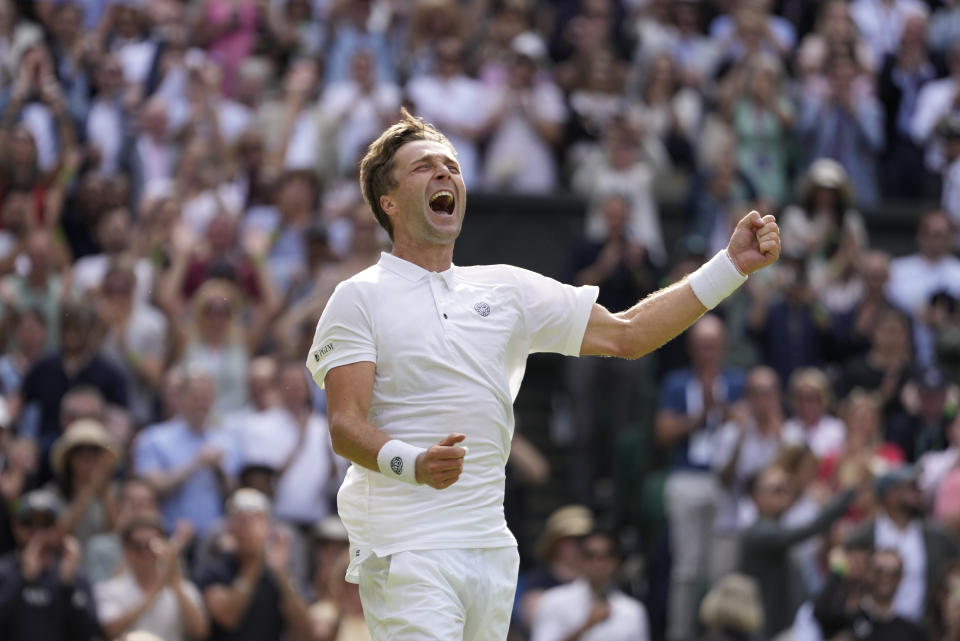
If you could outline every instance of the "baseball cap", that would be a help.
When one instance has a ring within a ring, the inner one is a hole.
[[[918,479],[918,471],[916,467],[905,465],[888,471],[880,476],[877,480],[875,486],[876,493],[878,497],[883,498],[887,492],[896,487],[913,483]]]
[[[64,507],[62,502],[54,492],[46,489],[37,489],[29,492],[20,497],[17,507],[16,514],[17,518],[22,521],[34,515],[47,515],[55,519],[62,514]]]
[[[234,492],[228,500],[226,506],[227,515],[232,515],[239,513],[265,513],[269,514],[271,510],[271,503],[268,497],[261,492],[250,488],[242,488]]]

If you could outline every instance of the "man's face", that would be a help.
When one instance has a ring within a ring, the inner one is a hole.
[[[433,245],[452,245],[460,233],[465,212],[466,192],[459,165],[450,148],[436,141],[419,140],[404,144],[394,156],[392,170],[397,186],[379,199],[381,205],[393,224],[395,240],[416,246]]]
[[[791,504],[793,496],[789,477],[783,470],[777,468],[763,471],[761,476],[758,480],[754,498],[760,514],[767,517],[778,517],[784,513]]]
[[[926,217],[918,234],[918,244],[921,253],[928,258],[935,259],[942,257],[949,253],[952,236],[949,220],[943,215]]]
[[[56,533],[56,519],[53,514],[42,512],[33,512],[15,520],[12,529],[17,545],[22,549],[32,540],[36,539],[42,541],[46,550],[53,551],[59,547],[60,540]]]
[[[592,535],[582,542],[583,574],[590,584],[596,588],[605,588],[609,586],[617,571],[618,561],[612,542],[604,535]]]
[[[761,369],[750,376],[747,386],[747,399],[752,413],[758,421],[765,421],[779,409],[781,400],[778,381],[772,373]]]
[[[874,598],[881,602],[889,602],[896,592],[900,582],[902,573],[902,564],[896,556],[888,553],[875,553],[871,563],[871,574]]]

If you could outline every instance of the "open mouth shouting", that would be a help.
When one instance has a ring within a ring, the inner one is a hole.
[[[447,189],[443,189],[436,192],[430,197],[428,203],[431,210],[435,213],[441,215],[452,216],[455,209],[455,198],[453,192]]]

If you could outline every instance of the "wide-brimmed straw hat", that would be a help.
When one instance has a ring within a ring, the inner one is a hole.
[[[115,459],[119,458],[118,449],[113,439],[102,424],[98,421],[90,419],[81,419],[70,424],[62,435],[54,444],[51,451],[51,463],[54,473],[60,477],[65,471],[67,457],[72,450],[81,446],[93,446],[101,448],[111,454]]]

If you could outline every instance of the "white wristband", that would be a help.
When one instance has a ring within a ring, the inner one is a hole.
[[[425,450],[396,439],[392,439],[383,445],[377,455],[377,461],[380,472],[386,476],[416,485],[416,459]]]
[[[719,252],[712,258],[688,276],[688,281],[696,296],[707,309],[712,309],[733,292],[746,281],[747,277],[740,272],[729,256],[726,249]]]

